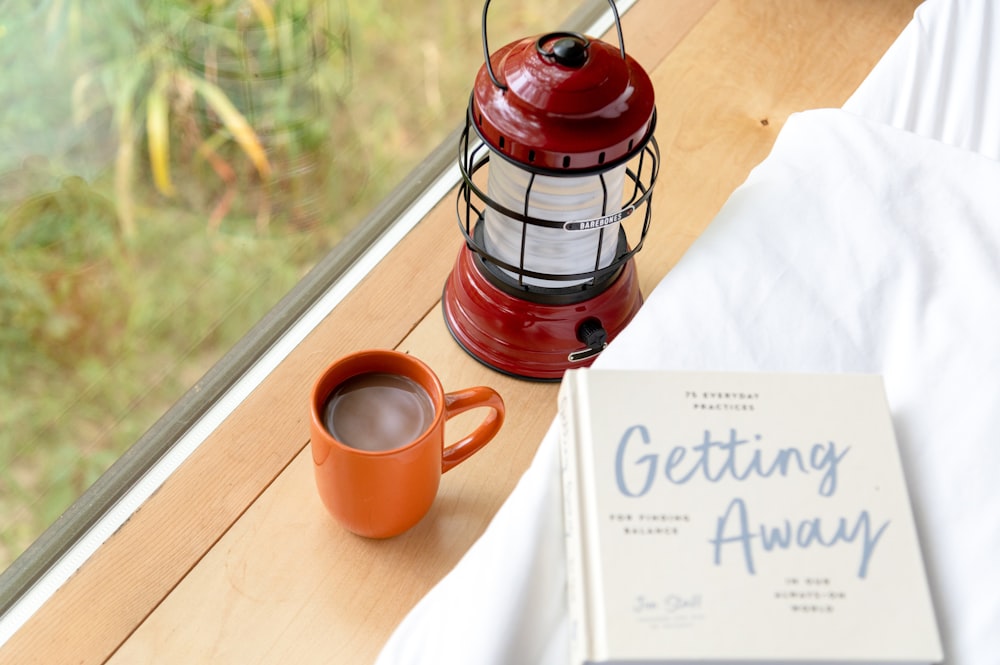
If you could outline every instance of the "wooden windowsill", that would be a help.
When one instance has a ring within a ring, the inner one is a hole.
[[[0,662],[165,662],[372,662],[395,626],[431,586],[444,576],[480,535],[526,469],[554,415],[556,385],[519,381],[490,371],[462,352],[447,332],[440,309],[440,292],[462,242],[455,224],[453,195],[448,196],[349,294],[112,538],[0,650]],[[653,202],[653,226],[636,261],[643,292],[648,293],[678,260],[752,168],[765,157],[790,112],[843,104],[913,15],[918,0],[824,2],[820,0],[640,0],[623,18],[626,49],[648,70],[656,88],[661,169]],[[445,478],[432,512],[413,530],[388,541],[367,541],[344,532],[325,514],[314,489],[308,453],[307,394],[318,372],[337,355],[368,347],[398,348],[424,359],[438,372],[447,391],[480,383],[494,386],[507,400],[508,422],[496,440]]]

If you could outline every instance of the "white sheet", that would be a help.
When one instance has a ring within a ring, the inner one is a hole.
[[[1000,73],[1000,5],[993,0],[931,0],[918,7],[912,20],[843,108],[862,116],[1000,160],[1000,87],[996,80]]]
[[[661,283],[633,322],[597,360],[606,367],[865,372],[883,373],[908,477],[949,664],[1000,663],[1000,164],[970,150],[994,156],[1000,114],[977,117],[977,104],[996,101],[996,84],[983,77],[978,84],[990,90],[928,110],[935,82],[950,82],[948,90],[981,90],[965,79],[971,56],[955,53],[1000,36],[991,1],[931,0],[845,108],[791,116],[769,156],[737,189],[713,223]],[[455,568],[406,617],[380,654],[379,663],[563,664],[567,660],[560,492],[554,428],[545,437],[531,466],[483,536]],[[1000,72],[995,49],[991,66],[976,60],[979,73]]]

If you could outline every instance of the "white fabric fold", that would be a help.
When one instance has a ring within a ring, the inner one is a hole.
[[[993,0],[930,0],[918,7],[912,20],[843,108],[866,117],[1000,160],[1000,86],[995,81],[1000,63],[1000,5]]]

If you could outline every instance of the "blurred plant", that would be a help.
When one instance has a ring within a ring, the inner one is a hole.
[[[271,208],[270,194],[277,182],[273,160],[287,159],[289,152],[308,151],[328,135],[318,100],[313,108],[301,109],[302,94],[335,98],[344,93],[350,81],[348,26],[344,16],[337,36],[331,28],[331,0],[204,0],[184,4],[175,0],[154,0],[148,3],[120,2],[114,10],[93,17],[81,10],[84,0],[61,0],[54,3],[50,11],[88,19],[50,20],[51,25],[75,24],[69,38],[89,41],[103,33],[126,36],[108,40],[102,53],[90,48],[95,65],[84,69],[73,82],[74,121],[80,124],[110,110],[117,130],[114,188],[122,234],[130,239],[136,234],[135,190],[136,154],[144,150],[152,183],[161,195],[172,198],[178,194],[176,173],[182,172],[196,182],[188,196],[202,196],[205,186],[197,164],[207,164],[222,186],[207,223],[216,229],[234,204],[237,180],[243,175],[256,189],[258,204],[258,227],[267,227]],[[109,31],[108,19],[122,24]],[[179,160],[173,156],[176,149],[183,151]]]
[[[16,348],[25,344],[50,350],[50,357],[70,362],[81,353],[110,354],[118,339],[88,324],[99,313],[104,319],[119,320],[124,303],[107,300],[106,294],[116,288],[120,273],[114,264],[124,258],[119,249],[114,205],[93,190],[80,177],[66,177],[57,185],[25,199],[0,218],[0,345],[6,348]],[[0,368],[7,369],[8,362],[2,362]],[[117,308],[119,316],[111,311]]]

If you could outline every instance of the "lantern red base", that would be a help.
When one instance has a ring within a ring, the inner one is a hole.
[[[606,332],[608,341],[612,340],[633,317],[643,302],[633,261],[629,259],[612,285],[590,299],[568,305],[546,305],[515,297],[501,290],[485,278],[475,264],[473,253],[463,246],[444,288],[443,306],[445,320],[452,335],[463,349],[482,363],[498,371],[517,377],[539,380],[559,381],[566,369],[585,366],[593,362],[595,354],[577,361],[570,358],[587,347],[577,336],[582,322],[597,319]]]

